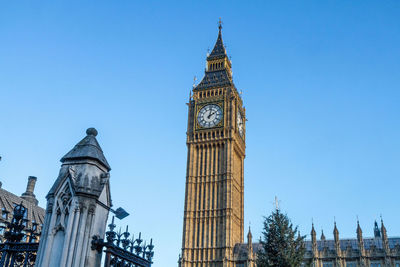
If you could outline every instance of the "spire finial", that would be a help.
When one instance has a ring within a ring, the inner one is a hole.
[[[92,127],[93,128],[89,128],[86,130],[86,134],[88,135],[97,136],[98,133],[96,129]]]
[[[316,235],[315,228],[314,227],[314,223],[312,219],[312,225],[311,234],[313,239]]]
[[[196,82],[197,78],[198,77],[194,76],[193,81],[193,88],[197,87],[196,86]]]
[[[280,204],[280,201],[279,201],[277,196],[275,196],[274,205],[276,210],[280,210],[280,206],[279,208]]]
[[[218,26],[220,32],[222,29],[222,20],[220,16],[219,19]]]

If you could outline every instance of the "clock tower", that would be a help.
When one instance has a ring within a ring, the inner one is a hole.
[[[245,111],[241,97],[234,84],[232,78],[231,62],[228,57],[222,39],[222,27],[220,22],[217,41],[212,51],[207,57],[207,63],[204,77],[198,85],[193,88],[192,96],[189,102],[187,140],[188,148],[182,248],[182,254],[179,262],[181,267],[235,267],[235,262],[233,251],[235,244],[243,243],[244,229],[243,221],[244,183],[243,166],[245,154]]]

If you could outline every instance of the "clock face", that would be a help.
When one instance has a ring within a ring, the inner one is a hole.
[[[244,131],[243,118],[240,112],[238,110],[237,115],[237,125],[240,136],[243,136]]]
[[[206,128],[214,127],[215,126],[222,120],[223,114],[222,110],[220,106],[215,104],[210,104],[201,108],[198,114],[197,119],[200,126]]]

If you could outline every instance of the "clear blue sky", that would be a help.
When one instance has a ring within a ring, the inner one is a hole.
[[[132,214],[120,224],[136,231],[142,231],[145,238],[155,237],[155,267],[175,266],[180,252],[185,179],[187,102],[194,75],[202,78],[207,50],[213,46],[217,36],[217,21],[220,16],[224,21],[223,38],[233,62],[234,80],[243,97],[247,112],[247,156],[245,162],[245,225],[251,224],[255,238],[261,234],[262,216],[270,213],[275,194],[281,201],[281,206],[304,233],[309,234],[312,217],[318,231],[323,227],[328,237],[332,237],[334,215],[342,237],[355,237],[357,214],[366,236],[372,236],[373,223],[382,213],[390,236],[400,236],[399,192],[400,186],[400,104],[400,3],[395,1],[141,1],[0,1],[0,121],[0,178],[5,189],[20,194],[24,191],[28,175],[38,176],[36,193],[41,205],[45,206],[45,196],[57,176],[60,165],[59,159],[84,137],[86,128],[95,126],[99,132],[98,139],[112,168],[111,175],[112,196],[115,207],[122,206]]]

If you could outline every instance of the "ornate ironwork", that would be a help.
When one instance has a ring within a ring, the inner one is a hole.
[[[141,238],[141,233],[139,233],[138,238],[135,239],[133,235],[129,238],[131,235],[128,231],[128,225],[125,232],[121,233],[121,229],[117,232],[113,230],[117,227],[114,223],[114,215],[111,222],[108,226],[110,230],[106,232],[106,240],[102,239],[98,236],[93,236],[91,248],[99,251],[100,253],[104,247],[105,259],[105,267],[151,267],[152,261],[154,254],[154,246],[151,238],[149,246]]]
[[[0,226],[4,231],[4,242],[0,244],[0,267],[33,267],[35,262],[39,243],[38,241],[40,234],[38,231],[38,224],[33,222],[31,224],[31,228],[27,228],[28,220],[24,218],[27,211],[21,202],[21,204],[15,206],[13,213],[13,217],[10,222],[6,221],[4,226]]]

